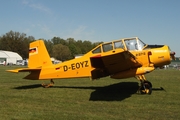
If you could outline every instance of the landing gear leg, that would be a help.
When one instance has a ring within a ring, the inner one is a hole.
[[[138,90],[138,94],[140,92],[142,94],[149,94],[149,96],[152,92],[152,86],[151,82],[150,82],[146,80],[144,75],[140,75],[136,77],[137,79],[141,81],[141,84]]]
[[[53,79],[51,79],[49,84],[42,84],[43,87],[46,88],[52,87],[54,84],[54,83]]]

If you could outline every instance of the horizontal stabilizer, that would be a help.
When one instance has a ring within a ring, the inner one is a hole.
[[[11,72],[15,73],[22,72],[27,72],[36,71],[40,71],[42,69],[40,68],[18,68],[20,69],[8,70],[7,71],[7,72]]]
[[[8,70],[6,71],[15,73],[22,72],[30,72],[30,74],[25,77],[24,78],[24,79],[37,80],[39,79],[40,71],[41,73],[41,68],[21,68],[13,70]]]

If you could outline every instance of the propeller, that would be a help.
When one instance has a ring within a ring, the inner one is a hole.
[[[175,52],[174,51],[170,51],[170,55],[173,60],[175,60]]]
[[[173,51],[171,51],[170,47],[168,47],[170,54],[172,60],[175,60],[175,52]]]

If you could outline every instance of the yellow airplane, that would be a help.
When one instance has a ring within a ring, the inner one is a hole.
[[[152,72],[155,68],[164,66],[171,63],[171,57],[174,57],[175,53],[170,51],[170,48],[166,45],[148,45],[141,41],[137,36],[133,38],[128,38],[117,40],[110,42],[103,43],[99,45],[81,57],[77,58],[57,64],[52,64],[52,62],[44,44],[43,40],[38,40],[34,42],[30,43],[29,53],[28,68],[23,68],[12,70],[7,70],[10,72],[16,72],[14,73],[23,72],[31,72],[23,79],[38,80],[49,80],[52,82],[49,84],[41,84],[45,87],[53,86],[54,82],[53,79],[70,78],[77,78],[88,77],[92,79],[92,80],[97,79],[108,76],[115,79],[122,79],[132,77],[134,77],[141,81],[141,85],[139,89],[140,93],[151,94],[152,90],[152,84],[148,81],[146,79],[144,75],[147,73]]]

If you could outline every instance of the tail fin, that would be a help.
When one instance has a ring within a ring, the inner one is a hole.
[[[30,43],[29,51],[29,55],[28,66],[30,68],[40,68],[44,66],[48,66],[53,64],[52,63],[49,55],[46,48],[43,40],[37,40],[37,41]]]

